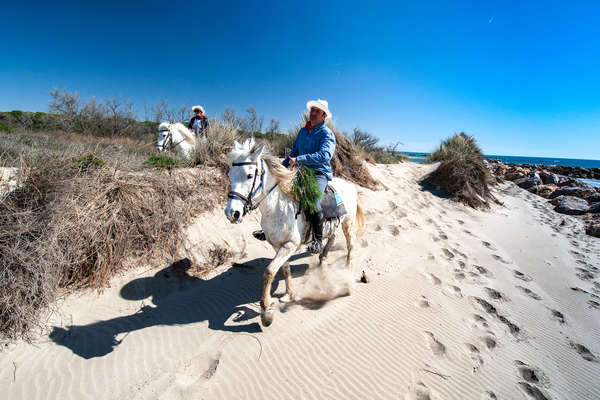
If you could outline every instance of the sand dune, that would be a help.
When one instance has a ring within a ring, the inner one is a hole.
[[[281,304],[272,327],[260,327],[259,304],[263,270],[274,253],[268,246],[251,238],[250,232],[258,226],[258,214],[239,225],[230,225],[219,210],[198,219],[182,242],[192,260],[201,263],[212,243],[227,244],[236,254],[237,268],[222,267],[203,279],[191,276],[184,261],[152,271],[142,266],[118,278],[102,294],[92,293],[68,297],[58,304],[59,313],[50,316],[54,329],[34,344],[16,343],[0,352],[0,388],[8,399],[123,399],[260,399],[367,399],[600,399],[600,314],[600,240],[585,235],[579,220],[554,213],[544,200],[508,183],[499,187],[495,195],[505,204],[488,211],[475,211],[421,189],[417,181],[433,167],[411,164],[372,167],[370,172],[388,188],[382,191],[359,190],[367,215],[367,227],[359,242],[357,261],[350,272],[342,268],[345,249],[342,241],[335,245],[324,271],[316,268],[316,258],[301,254],[292,259],[293,284],[305,301]],[[280,273],[275,280],[275,298],[284,294],[284,284]],[[363,269],[370,281],[366,284],[358,282]]]

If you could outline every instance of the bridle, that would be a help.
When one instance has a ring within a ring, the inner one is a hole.
[[[170,125],[168,129],[163,129],[159,130],[159,132],[163,132],[167,131],[168,132],[165,139],[161,145],[156,145],[159,149],[159,151],[171,150],[184,141],[185,141],[185,138],[177,143],[173,144],[173,136],[171,130],[171,129]]]
[[[261,164],[260,173],[257,171],[259,170],[257,161],[236,162],[232,163],[232,167],[235,167],[249,165],[255,165],[256,167],[254,174],[252,186],[247,197],[235,191],[231,191],[227,194],[229,199],[238,199],[244,201],[243,215],[245,215],[251,211],[255,210],[266,197],[277,187],[277,183],[272,187],[269,190],[256,204],[252,201],[260,190],[264,189],[264,185],[265,169],[263,160],[261,158],[260,162]],[[257,180],[260,175],[260,184],[256,187]]]

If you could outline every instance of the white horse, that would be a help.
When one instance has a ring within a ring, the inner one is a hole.
[[[197,140],[195,134],[182,124],[178,123],[173,124],[168,122],[162,122],[158,128],[158,134],[156,147],[159,152],[174,150],[186,161],[190,161],[192,158],[196,148]]]
[[[267,240],[277,253],[264,272],[264,281],[261,302],[261,321],[264,326],[270,326],[274,317],[274,302],[271,298],[271,284],[276,273],[282,266],[286,287],[286,293],[280,301],[285,302],[294,300],[294,296],[290,283],[290,273],[289,258],[299,250],[301,246],[309,241],[310,224],[299,210],[299,204],[293,199],[292,186],[297,171],[285,168],[277,157],[263,155],[264,145],[256,146],[252,138],[241,144],[236,141],[229,157],[232,166],[228,174],[231,184],[231,190],[225,213],[231,223],[241,223],[245,214],[259,207],[262,216],[261,225]],[[319,258],[321,264],[333,244],[337,227],[341,224],[346,240],[347,249],[346,266],[350,267],[356,231],[364,227],[365,218],[358,200],[357,191],[353,184],[335,177],[330,183],[341,197],[347,212],[338,222],[329,221],[324,224],[324,237],[328,240]]]

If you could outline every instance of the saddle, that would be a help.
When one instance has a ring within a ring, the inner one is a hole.
[[[332,186],[328,184],[324,192],[323,196],[321,200],[321,206],[324,218],[328,220],[339,218],[347,213],[346,209],[341,197],[335,190]]]

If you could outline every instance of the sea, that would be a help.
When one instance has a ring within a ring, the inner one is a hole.
[[[499,155],[485,155],[484,158],[494,158],[499,159],[506,164],[522,164],[551,165],[572,166],[576,166],[584,168],[600,168],[600,160],[577,159],[538,157],[505,156]],[[428,157],[429,153],[410,152],[403,152],[414,162],[426,162]],[[579,179],[582,181],[597,187],[600,187],[600,180],[586,179]]]

